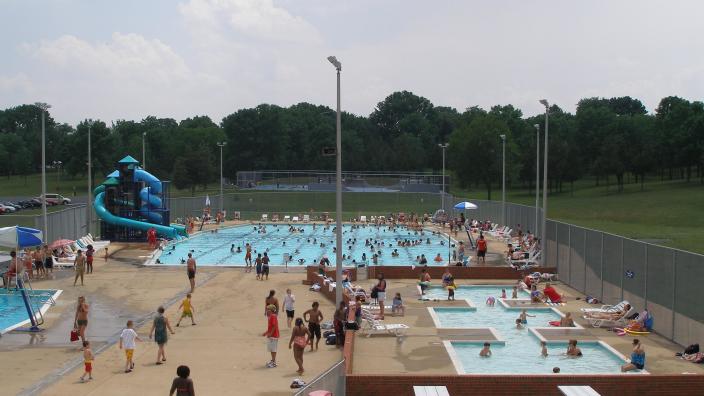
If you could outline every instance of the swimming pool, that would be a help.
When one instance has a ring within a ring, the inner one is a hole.
[[[22,297],[19,291],[3,289],[0,289],[0,334],[2,334],[30,323]],[[53,299],[55,300],[61,294],[61,290],[34,290],[28,291],[32,303],[32,307],[35,311],[40,309],[43,315],[50,306],[49,302]]]
[[[560,367],[561,374],[613,374],[620,373],[620,367],[625,361],[621,355],[603,342],[593,341],[580,341],[578,344],[584,355],[579,358],[569,358],[564,355],[567,345],[566,340],[547,341],[548,357],[541,357],[540,339],[532,329],[550,327],[548,322],[559,320],[562,314],[554,307],[526,307],[527,314],[535,316],[527,318],[526,328],[517,330],[515,321],[521,312],[521,308],[507,308],[498,302],[492,307],[486,305],[487,296],[492,296],[498,299],[501,295],[502,286],[460,286],[456,292],[456,299],[470,299],[472,306],[465,307],[438,307],[428,308],[437,327],[447,333],[460,335],[472,334],[471,330],[461,331],[465,329],[492,328],[492,336],[481,340],[450,340],[443,342],[459,374],[541,374],[552,373],[553,367]],[[438,286],[427,290],[426,295],[446,298],[447,292]],[[491,343],[492,356],[488,358],[478,356],[485,340]],[[518,298],[526,298],[529,294],[521,292]],[[511,298],[511,289],[507,288],[507,296]]]
[[[298,231],[290,233],[288,224],[267,224],[265,233],[259,232],[256,225],[237,226],[221,229],[216,232],[205,232],[185,240],[167,245],[159,258],[160,265],[180,265],[187,257],[187,253],[192,252],[199,265],[214,266],[244,266],[245,244],[250,243],[253,247],[253,259],[259,253],[267,252],[271,260],[271,265],[280,266],[284,264],[284,253],[293,256],[288,266],[311,265],[326,254],[334,262],[335,233],[332,226],[305,224],[292,224]],[[379,265],[413,265],[417,256],[425,255],[429,265],[441,265],[445,263],[436,264],[433,259],[439,252],[444,259],[447,259],[448,245],[447,237],[430,231],[416,232],[399,227],[392,231],[386,227],[360,226],[354,228],[350,225],[343,225],[343,253],[347,257],[343,264],[349,266],[364,263],[371,266],[373,253],[381,251]],[[402,247],[398,246],[398,240],[423,240],[419,245]],[[391,256],[394,250],[398,250],[398,257]],[[372,247],[366,244],[367,239],[372,242]],[[237,246],[241,249],[240,253],[236,252]],[[233,244],[235,251],[231,251]]]

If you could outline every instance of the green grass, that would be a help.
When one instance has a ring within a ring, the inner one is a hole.
[[[704,201],[704,186],[695,181],[688,183],[682,181],[645,183],[645,190],[641,192],[639,184],[626,184],[623,192],[618,193],[613,185],[608,192],[605,186],[595,187],[593,181],[583,181],[575,186],[574,193],[566,192],[550,195],[548,201],[548,217],[554,219],[635,239],[647,240],[662,245],[700,253],[704,253],[704,226],[704,209],[701,205]],[[536,199],[525,190],[507,191],[507,201],[530,205],[534,205]],[[486,199],[486,192],[471,191],[467,193],[471,198]],[[500,190],[495,192],[493,198],[500,198]],[[455,190],[456,195],[462,193]]]

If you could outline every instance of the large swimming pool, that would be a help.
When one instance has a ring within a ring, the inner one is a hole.
[[[497,299],[501,296],[502,286],[460,286],[456,292],[456,298],[470,299],[473,307],[449,308],[438,307],[430,308],[436,326],[452,333],[463,334],[461,329],[484,328],[492,328],[496,340],[485,339],[491,343],[492,356],[488,358],[480,357],[479,353],[483,346],[483,341],[446,341],[445,344],[458,372],[462,374],[550,374],[554,367],[559,367],[562,374],[613,374],[620,373],[620,366],[625,363],[624,358],[605,344],[597,342],[578,342],[584,356],[577,358],[569,358],[564,354],[567,346],[565,341],[547,341],[548,356],[542,358],[540,340],[529,328],[550,327],[549,322],[558,320],[562,317],[559,311],[551,307],[527,308],[528,315],[526,328],[517,330],[515,322],[522,309],[504,307]],[[427,294],[431,297],[446,298],[447,292],[437,286],[428,290]],[[489,296],[495,297],[497,301],[493,307],[487,306],[486,301]],[[506,288],[507,298],[511,298],[511,287]],[[527,298],[527,293],[520,293],[518,298]]]
[[[0,291],[0,334],[7,332],[29,323],[29,318],[20,292],[12,289],[8,290],[3,288]],[[53,299],[57,298],[61,291],[55,290],[34,290],[28,291],[32,307],[35,311],[41,310],[43,315],[50,306],[49,302]]]
[[[166,246],[159,259],[159,263],[165,265],[179,265],[187,258],[187,254],[191,252],[199,265],[214,266],[242,266],[245,261],[245,244],[250,243],[253,247],[253,259],[259,253],[267,252],[272,265],[280,266],[284,264],[284,254],[293,257],[288,266],[311,265],[326,255],[334,262],[335,235],[333,226],[305,224],[291,224],[297,230],[291,233],[288,224],[266,224],[264,233],[255,225],[239,226],[221,229],[217,233],[205,232],[185,240]],[[433,260],[438,253],[446,260],[448,253],[448,237],[425,230],[421,232],[413,231],[401,227],[391,230],[387,227],[343,225],[343,253],[346,258],[343,264],[350,266],[365,263],[372,266],[372,254],[381,252],[378,265],[415,265],[417,256],[425,255],[429,265],[444,265],[445,263],[436,264]],[[414,246],[399,246],[399,241],[421,241]],[[392,254],[394,250],[398,251],[398,257]],[[239,253],[235,250],[241,248]]]

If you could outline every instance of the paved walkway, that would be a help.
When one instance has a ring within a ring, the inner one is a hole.
[[[291,351],[287,347],[290,331],[286,329],[285,314],[280,317],[282,329],[279,347],[279,367],[270,370],[264,367],[269,358],[262,335],[267,326],[263,313],[264,299],[271,287],[281,299],[289,286],[297,297],[296,311],[299,316],[315,300],[319,301],[326,320],[332,317],[333,306],[301,283],[302,273],[273,273],[269,281],[257,282],[253,273],[245,273],[240,269],[214,269],[202,267],[198,274],[199,285],[193,297],[198,326],[184,321],[167,345],[167,364],[155,366],[157,346],[148,340],[151,315],[158,306],[177,301],[165,312],[174,326],[178,318],[176,309],[188,286],[184,268],[148,268],[136,266],[148,252],[126,248],[106,263],[98,260],[94,274],[87,277],[86,286],[73,288],[70,270],[58,271],[54,280],[35,282],[35,288],[60,288],[66,290],[47,316],[46,331],[36,337],[26,334],[7,334],[0,339],[0,370],[3,374],[3,394],[82,395],[167,394],[178,364],[189,365],[198,394],[287,395],[293,393],[289,386],[293,378],[298,378]],[[68,339],[78,295],[85,295],[92,308],[87,333],[94,350],[100,350],[94,364],[94,380],[87,383],[78,382],[83,366],[73,367],[82,360],[77,343],[69,344]],[[137,345],[135,372],[124,374],[124,355],[113,342],[128,319],[144,320],[148,323],[136,330],[145,341]],[[338,349],[321,343],[319,352],[305,352],[304,365],[307,371],[302,378],[309,381],[340,359]]]

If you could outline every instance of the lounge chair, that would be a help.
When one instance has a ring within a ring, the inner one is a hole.
[[[593,318],[583,314],[583,319],[587,320],[592,327],[599,328],[603,328],[624,327],[628,325],[629,319],[626,319],[635,313],[635,310],[632,306],[625,314],[616,319],[600,318]]]
[[[293,216],[292,221],[293,222],[299,222],[299,217],[297,216]]]
[[[306,214],[304,215],[303,216],[303,221],[304,223],[308,223],[310,220],[310,215]]]
[[[290,222],[291,218],[289,215],[285,215],[284,218],[284,220],[282,221],[286,222]]]
[[[414,386],[414,396],[450,396],[446,386]]]
[[[581,308],[581,311],[587,313],[601,312],[606,313],[611,313],[618,312],[622,311],[626,304],[631,305],[627,300],[624,300],[614,305],[603,305],[599,308]]]
[[[366,223],[367,221],[367,217],[365,215],[361,215],[363,216],[360,216],[360,222]]]
[[[268,214],[262,214],[261,218],[261,222],[262,220],[263,222],[268,221]]]
[[[370,318],[365,318],[366,326],[363,326],[363,330],[369,338],[372,334],[386,334],[393,335],[397,337],[404,336],[409,327],[404,324],[386,324],[381,321]]]

